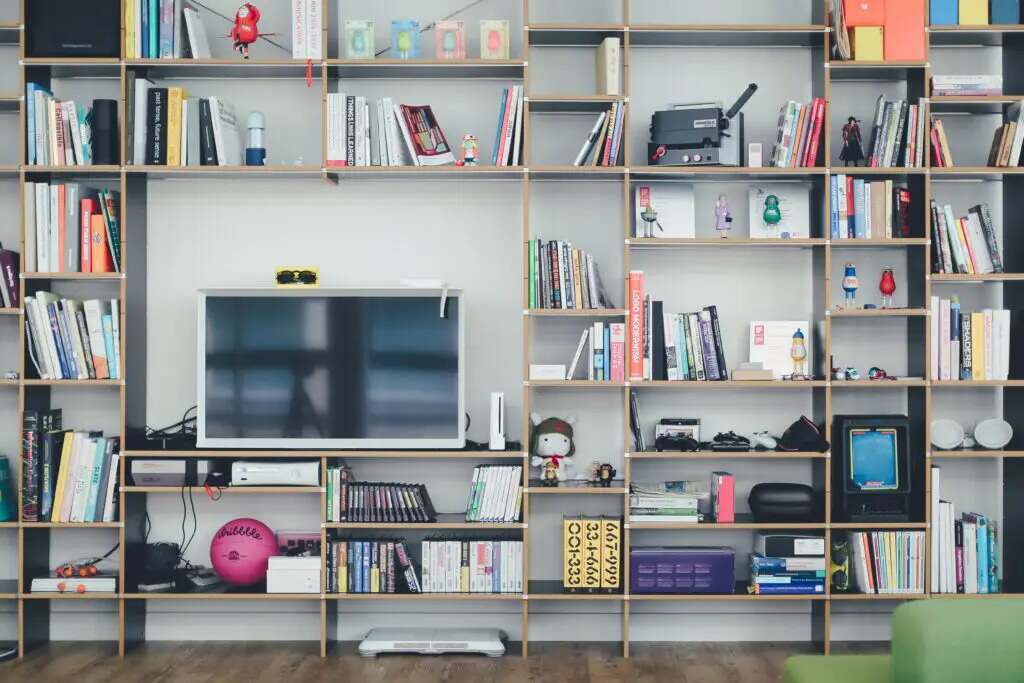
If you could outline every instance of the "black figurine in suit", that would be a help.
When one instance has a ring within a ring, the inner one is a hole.
[[[864,161],[864,155],[862,147],[862,139],[860,129],[859,122],[855,117],[850,116],[847,123],[842,127],[843,147],[840,156],[840,160],[844,161],[847,165],[857,166],[859,162]]]

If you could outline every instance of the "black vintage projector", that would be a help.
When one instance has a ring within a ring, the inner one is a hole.
[[[651,125],[651,141],[648,145],[648,166],[743,166],[744,124],[743,115],[740,111],[757,90],[757,84],[751,83],[729,110],[723,113],[721,103],[700,103],[677,105],[672,109],[654,112]]]

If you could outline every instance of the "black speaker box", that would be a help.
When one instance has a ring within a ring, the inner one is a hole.
[[[810,486],[794,483],[760,483],[751,488],[748,500],[749,505],[756,522],[809,522],[815,520],[816,495]]]
[[[116,165],[120,163],[118,151],[119,130],[118,125],[118,104],[116,100],[98,99],[93,101],[92,122],[92,164],[97,165]]]
[[[107,57],[120,58],[120,14],[121,0],[28,0],[25,4],[25,49],[27,57]]]

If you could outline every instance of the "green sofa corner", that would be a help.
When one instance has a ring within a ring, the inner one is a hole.
[[[1024,679],[1024,641],[1018,629],[1024,622],[1024,599],[988,597],[975,599],[937,599],[913,601],[899,607],[893,615],[891,655],[847,655],[793,656],[787,660],[783,675],[783,683],[1003,683],[1021,683]]]

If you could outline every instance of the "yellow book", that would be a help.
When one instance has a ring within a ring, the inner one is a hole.
[[[138,57],[135,50],[135,2],[129,0],[125,5],[125,56],[129,59]]]
[[[973,258],[971,256],[971,251],[968,247],[969,243],[962,219],[956,219],[956,228],[963,252],[966,255],[965,264],[969,274],[975,274],[976,272]]]
[[[583,522],[581,518],[566,516],[563,520],[563,587],[572,590],[577,590],[583,587]]]
[[[896,586],[896,566],[898,561],[894,539],[894,532],[882,532],[885,538],[886,568],[887,579],[889,592],[893,592]]]
[[[589,591],[593,591],[601,588],[601,551],[602,521],[598,518],[583,519],[583,589]]]
[[[63,505],[66,485],[68,480],[72,450],[73,438],[73,432],[68,432],[64,437],[61,453],[61,460],[55,488],[55,494],[52,506],[51,519],[42,521],[60,521],[60,511]]]
[[[989,25],[989,4],[988,0],[959,0],[959,25]]]
[[[470,592],[469,549],[469,541],[461,541],[460,574],[460,581],[459,592],[469,593]]]
[[[337,592],[342,593],[348,593],[347,565],[348,557],[348,542],[341,542],[338,547],[337,558]]]
[[[380,593],[380,573],[378,567],[374,566],[371,567],[370,580],[370,593]]]
[[[184,90],[180,87],[169,87],[168,91],[167,166],[181,166],[181,138],[182,116],[182,104],[184,96]]]
[[[883,61],[884,57],[883,42],[883,28],[879,26],[853,26],[852,37],[853,59],[857,61]]]
[[[602,521],[601,564],[601,589],[618,590],[621,585],[621,520],[617,518],[605,517]]]
[[[972,379],[976,381],[985,379],[985,341],[984,337],[985,323],[983,312],[971,312],[971,340],[970,338],[972,356],[971,360],[972,366]]]

